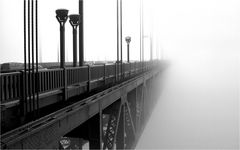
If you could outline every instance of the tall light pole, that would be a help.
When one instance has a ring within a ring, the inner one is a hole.
[[[66,76],[65,61],[65,24],[68,18],[68,10],[66,9],[60,9],[56,10],[56,17],[60,25],[60,67],[63,68],[64,73],[63,76],[63,100],[65,101],[67,98],[67,82],[66,78],[67,74]]]
[[[65,24],[68,18],[68,10],[66,9],[57,9],[56,12],[56,17],[60,25],[60,66],[61,68],[65,68]]]
[[[71,14],[73,15],[69,15],[70,20],[69,21],[73,28],[73,67],[76,67],[77,65],[77,27],[80,23],[80,15],[78,14]]]
[[[125,37],[125,38],[127,45],[127,61],[129,64],[130,60],[129,49],[130,41],[131,43],[131,38],[132,37],[129,36]]]

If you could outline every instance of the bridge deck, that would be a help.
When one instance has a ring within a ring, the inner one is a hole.
[[[126,81],[108,89],[98,93],[90,97],[73,104],[37,120],[20,127],[5,134],[1,138],[3,144],[7,146],[7,148],[52,148],[56,148],[58,144],[57,142],[59,138],[69,132],[73,129],[77,127],[87,120],[95,115],[113,103],[117,100],[120,99],[132,90],[145,82],[145,81],[154,76],[159,72],[155,70],[153,70],[142,74],[132,79]]]

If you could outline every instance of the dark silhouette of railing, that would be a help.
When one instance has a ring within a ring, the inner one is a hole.
[[[38,74],[33,74],[39,76],[38,80],[32,77],[33,73],[23,71],[11,73],[4,73],[0,74],[1,88],[1,99],[0,103],[4,113],[1,123],[2,130],[1,134],[1,138],[5,142],[0,146],[3,148],[12,147],[11,142],[21,144],[16,147],[20,148],[22,142],[31,144],[24,145],[23,148],[34,147],[39,147],[30,143],[36,139],[32,137],[36,130],[42,131],[36,133],[36,137],[40,137],[42,133],[48,132],[48,125],[54,128],[54,132],[51,132],[47,139],[53,141],[59,140],[58,135],[64,135],[77,127],[84,128],[83,122],[86,123],[88,118],[95,121],[88,122],[88,129],[82,129],[87,131],[89,143],[93,144],[90,130],[94,130],[94,138],[96,134],[100,140],[104,143],[103,147],[111,148],[115,142],[111,140],[114,136],[118,147],[122,144],[127,149],[132,147],[140,134],[148,113],[152,106],[153,99],[152,84],[157,76],[164,67],[164,62],[158,61],[150,61],[148,62],[141,62],[123,63],[122,66],[118,63],[94,65],[90,66],[73,67],[39,70]],[[103,136],[96,131],[104,126],[103,122],[104,118],[103,115],[109,116],[107,129]],[[31,101],[30,97],[34,95],[34,91],[39,93],[39,109],[35,109],[33,105],[38,101]],[[35,79],[35,83],[39,83],[39,88],[32,89],[33,84],[26,82],[26,87],[22,88],[25,79],[28,81]],[[102,121],[93,117],[98,113]],[[64,93],[65,91],[68,99],[64,99]],[[22,109],[26,113],[19,113]],[[114,127],[114,132],[109,130]],[[86,136],[83,133],[78,136]],[[14,137],[21,137],[20,140]],[[68,120],[67,124],[63,121]],[[26,136],[30,136],[27,138],[22,138]],[[126,138],[123,134],[127,134]],[[67,86],[64,86],[65,82]],[[37,111],[39,112],[36,116]]]
[[[123,72],[120,71],[120,67],[118,67],[119,71],[117,76],[116,70],[117,68],[117,64],[96,65],[90,66],[74,67],[70,67],[66,68],[66,76],[67,86],[83,83],[85,82],[89,84],[92,80],[106,80],[106,79],[119,77],[118,80],[120,80],[137,74],[154,66],[151,65],[158,63],[153,61],[154,62],[143,62],[123,63]],[[1,85],[0,101],[1,103],[8,102],[14,100],[21,99],[23,96],[22,88],[24,72],[20,71],[21,72],[5,73],[1,73],[0,76]],[[39,70],[39,81],[35,81],[35,83],[39,83],[39,93],[43,93],[64,88],[64,69],[60,68],[56,68],[58,69],[53,69]],[[26,90],[27,96],[34,94],[32,90],[28,90],[33,88],[32,85],[27,83],[26,86]],[[27,72],[26,77],[28,83],[28,81],[32,82],[33,76],[31,72]],[[34,75],[37,76],[36,72]],[[34,79],[37,80],[36,76]],[[36,91],[38,88],[35,87]]]
[[[20,98],[21,92],[20,93],[21,85],[21,73],[19,72],[16,72],[12,73],[7,73],[1,74],[0,78],[1,82],[0,86],[1,92],[0,99],[1,97],[1,102],[7,101],[10,100]]]
[[[62,70],[64,69],[52,69],[50,70],[45,70],[39,71],[39,93],[47,92],[52,90],[59,89],[63,88],[63,79],[62,81],[64,71]]]
[[[85,66],[81,67],[75,67],[69,68],[65,71],[67,71],[67,84],[68,86],[73,85],[77,83],[87,82],[88,80],[88,66]]]

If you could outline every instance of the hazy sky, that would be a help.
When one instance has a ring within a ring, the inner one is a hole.
[[[165,73],[164,85],[161,96],[138,144],[137,149],[229,149],[239,149],[240,134],[239,130],[240,118],[240,46],[240,0],[162,0],[154,2],[155,17],[155,21],[158,25],[158,35],[161,48],[163,49],[164,57],[171,61],[171,65]]]
[[[117,10],[116,4],[117,0],[84,0],[84,54],[85,60],[116,60],[117,36],[116,14]],[[38,10],[39,14],[38,19],[39,43],[39,61],[47,62],[52,61],[50,62],[58,61],[59,57],[59,25],[56,19],[55,9],[64,8],[69,10],[69,14],[74,14],[78,13],[78,0],[38,0]],[[0,0],[0,15],[1,19],[0,32],[0,46],[1,50],[0,63],[7,62],[23,62],[23,0]],[[122,43],[123,51],[123,59],[126,60],[127,56],[127,46],[125,40],[126,35],[132,37],[130,48],[130,60],[139,60],[140,34],[140,0],[123,0],[122,2],[123,8],[122,16],[123,14],[123,22],[123,45]],[[72,61],[72,28],[68,20],[65,25],[66,39],[66,61]],[[149,58],[149,38],[146,38],[146,42],[145,46],[146,52],[146,58]],[[9,16],[15,16],[14,24],[11,20]],[[149,35],[149,30],[146,30],[146,35]]]
[[[154,118],[153,124],[160,125],[151,127],[148,129],[155,129],[159,127],[159,134],[154,135],[154,130],[149,130],[142,141],[149,142],[150,138],[154,137],[155,143],[166,148],[197,148],[206,148],[205,145],[209,148],[236,148],[239,138],[239,97],[240,33],[240,0],[144,0],[144,6],[145,36],[148,37],[150,32],[153,31],[154,48],[159,48],[165,59],[171,60],[173,68],[168,73],[166,83],[166,88],[163,99],[159,104],[154,112],[153,118]],[[85,56],[86,60],[107,60],[116,58],[116,4],[114,0],[84,0],[85,10]],[[0,63],[8,61],[23,61],[23,25],[22,21],[23,15],[22,0],[0,0],[0,15],[1,19],[0,30]],[[59,48],[59,27],[55,15],[55,9],[60,8],[68,8],[72,14],[77,12],[77,0],[63,0],[39,0],[39,48],[41,51],[42,61],[57,61]],[[133,37],[131,44],[132,49],[130,56],[134,60],[139,58],[139,5],[138,0],[123,0],[123,37],[129,35]],[[66,60],[71,62],[72,56],[71,37],[72,29],[68,21],[66,24],[66,39],[67,53]],[[126,47],[125,42],[123,39],[124,57],[126,59]],[[161,124],[158,120],[165,122],[165,124]],[[14,16],[14,23],[12,20]]]
[[[155,2],[155,14],[157,19],[161,46],[164,49],[166,57],[183,57],[183,55],[190,54],[196,55],[196,53],[211,53],[216,54],[220,53],[231,54],[235,53],[240,50],[240,2],[239,0],[172,0],[163,0]]]
[[[240,30],[240,1],[238,0],[154,0],[143,1],[144,6],[145,48],[146,58],[149,58],[149,37],[151,30],[153,34],[153,46],[155,50],[157,48],[163,51],[165,58],[179,58],[184,56],[185,52],[192,55],[203,54],[211,52],[232,54],[239,50]],[[85,56],[86,60],[107,60],[116,58],[116,5],[115,1],[109,0],[86,0],[84,4],[85,8]],[[22,23],[23,15],[23,1],[15,0],[0,0],[1,29],[0,41],[1,53],[0,62],[13,61],[23,61],[23,21]],[[49,1],[45,0],[39,0],[39,45],[41,61],[57,61],[59,53],[59,29],[57,21],[55,17],[55,10],[59,8],[65,8],[70,10],[69,13],[77,13],[77,6],[78,0],[53,0]],[[123,37],[128,35],[132,36],[130,57],[134,60],[139,59],[139,24],[140,20],[139,15],[140,5],[138,0],[123,0]],[[72,29],[68,21],[66,24],[66,61],[72,61]],[[123,38],[123,56],[126,58],[126,44]],[[14,24],[10,19],[8,16],[15,16]],[[104,7],[97,7],[102,4]]]

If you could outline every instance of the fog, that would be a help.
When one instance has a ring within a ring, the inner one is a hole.
[[[177,61],[165,72],[164,79],[164,88],[158,102],[138,144],[137,149],[141,148],[146,149],[152,148],[159,149],[187,149],[185,148],[194,149],[235,149],[239,148],[239,76],[237,64],[233,57],[221,56],[222,59],[214,57],[208,57],[208,58],[200,56],[200,57],[185,58],[185,60]]]
[[[228,1],[224,0],[218,1],[213,0],[205,1],[187,1],[189,0],[177,1],[172,0],[168,1],[161,1],[157,3],[158,7],[158,16],[160,40],[165,59],[170,61],[170,65],[164,74],[164,83],[160,98],[140,139],[136,149],[232,149],[239,149],[239,102],[240,84],[239,75],[240,65],[239,61],[240,39],[240,2],[235,0]]]
[[[84,0],[84,61],[115,61],[117,56],[117,22],[116,18],[117,8],[117,0]],[[38,34],[39,62],[56,62],[60,61],[59,42],[59,24],[56,19],[56,15],[55,10],[61,8],[69,9],[69,14],[74,14],[78,13],[78,0],[38,0]],[[0,26],[0,63],[13,62],[23,62],[24,60],[23,45],[24,47],[23,40],[24,35],[23,28],[23,0],[0,0],[0,17],[2,20]],[[123,9],[122,12],[122,25],[123,23],[122,33],[123,61],[127,60],[127,46],[125,40],[126,36],[132,36],[130,55],[130,59],[133,61],[139,60],[140,38],[140,0],[122,0]],[[72,47],[72,28],[68,20],[65,25],[65,34],[66,38],[65,47],[66,54],[65,58],[66,62],[71,62],[73,58]],[[145,60],[149,60],[149,44],[145,43]],[[10,16],[16,16],[13,24]]]
[[[144,131],[136,148],[143,149],[239,149],[239,122],[240,64],[240,0],[143,0],[144,52],[145,57],[144,60],[149,60],[150,56],[150,46],[152,41],[153,54],[153,58],[161,57],[171,63],[164,73],[162,80],[159,84],[162,84],[161,95],[149,121]],[[84,0],[84,15],[85,20],[84,25],[84,36],[85,60],[116,60],[116,47],[117,43],[116,34],[116,1],[108,0]],[[0,27],[0,63],[9,62],[23,62],[23,1],[15,0],[0,0],[0,16],[2,20]],[[39,62],[57,62],[59,58],[59,27],[55,15],[55,10],[59,8],[66,8],[70,10],[70,13],[77,13],[78,0],[67,1],[69,0],[50,0],[52,1],[40,0],[39,5]],[[132,36],[130,56],[131,60],[139,60],[140,38],[140,0],[123,0],[123,59],[126,60],[126,49],[125,36]],[[66,61],[72,61],[72,28],[68,22],[66,25]],[[15,16],[14,24],[11,20],[11,15]]]

